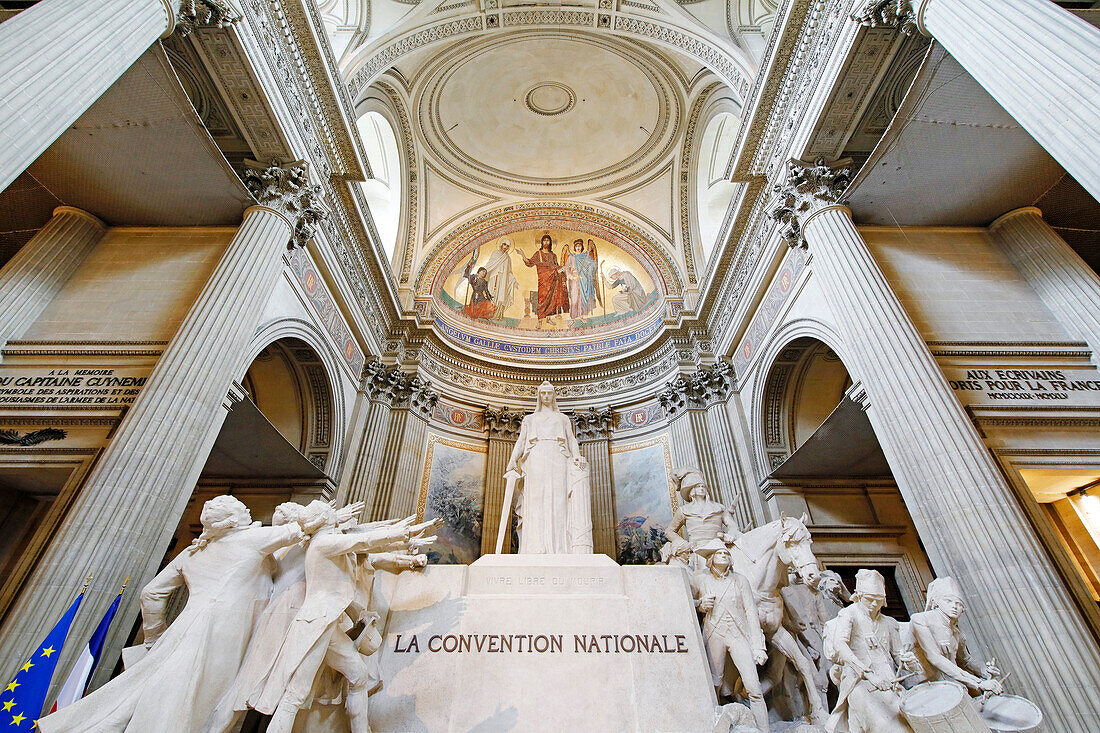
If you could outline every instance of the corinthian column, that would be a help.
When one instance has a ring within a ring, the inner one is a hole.
[[[155,42],[173,32],[177,25],[186,33],[198,25],[226,25],[236,20],[230,8],[219,0],[90,0],[42,0],[0,25],[0,152],[0,190],[4,189],[71,125]]]
[[[38,317],[82,263],[96,243],[102,238],[107,227],[99,219],[77,208],[62,206],[54,210],[53,218],[5,264],[0,273],[0,347],[8,341],[19,338]]]
[[[1100,194],[1100,107],[1100,30],[1049,0],[864,0],[852,17],[865,25],[898,27],[907,34],[918,32],[934,37],[1042,147],[1097,199]]]
[[[610,445],[612,414],[610,407],[597,408],[593,407],[586,411],[579,411],[573,416],[581,452],[589,462],[591,482],[591,512],[593,523],[593,552],[606,554],[613,559],[617,559],[617,526],[611,468]]]
[[[288,243],[303,244],[311,226],[325,213],[317,201],[319,187],[310,186],[303,166],[252,171],[245,180],[259,204],[245,211],[244,221],[118,429],[84,483],[5,620],[0,637],[1,664],[21,655],[53,623],[88,576],[94,578],[83,603],[89,610],[78,618],[72,632],[75,638],[88,638],[91,626],[113,597],[125,576],[131,576],[131,587],[141,588],[156,572],[226,414],[223,404],[283,266],[283,256]],[[129,630],[139,594],[124,596],[121,623],[116,624],[108,652],[117,652]],[[107,653],[107,664],[113,664],[113,654]]]
[[[710,367],[702,368],[692,375],[691,382],[695,399],[704,405],[708,438],[706,449],[711,453],[719,481],[718,487],[723,499],[732,508],[736,521],[744,532],[762,524],[763,510],[759,500],[759,492],[749,486],[739,465],[735,437],[728,409],[728,402],[734,392],[735,380],[732,366],[724,362],[719,362]]]
[[[397,460],[386,447],[398,444],[405,420],[398,420],[397,435],[391,435],[395,407],[405,401],[409,395],[409,377],[396,367],[388,367],[376,360],[365,365],[360,392],[360,419],[353,421],[353,433],[358,435],[360,440],[358,448],[349,454],[350,469],[346,471],[338,500],[342,504],[361,501],[365,503],[363,518],[372,521],[385,518],[390,498],[390,486],[381,485],[382,471],[387,462]]]
[[[850,211],[835,202],[847,179],[847,171],[793,163],[775,218],[788,223],[787,241],[804,241],[813,256],[812,264],[844,342],[843,353],[853,378],[862,382],[869,405],[867,412],[936,573],[956,577],[966,592],[970,609],[964,619],[977,632],[970,635],[1003,669],[1014,672],[1010,685],[1040,705],[1052,730],[1092,730],[1100,718],[1100,649],[1078,605],[1031,525],[1030,519],[965,411],[955,397],[939,367],[851,220]]]
[[[382,469],[379,480],[379,495],[385,493],[385,508],[378,514],[377,519],[407,517],[415,511],[427,424],[439,398],[437,393],[416,375],[408,379],[407,395],[403,401],[396,405],[391,417],[390,426],[382,461]]]
[[[482,526],[483,527],[481,553],[485,555],[494,553],[503,505],[505,489],[504,477],[509,459],[519,432],[524,413],[512,410],[506,407],[500,408],[487,407],[483,414],[488,433],[488,440],[485,481],[485,493]],[[510,552],[511,526],[506,532],[503,550],[506,554]]]
[[[1087,343],[1092,351],[1094,362],[1100,364],[1100,278],[1062,238],[1043,220],[1041,211],[1034,207],[1026,207],[1004,214],[990,225],[990,235],[1069,333]]]

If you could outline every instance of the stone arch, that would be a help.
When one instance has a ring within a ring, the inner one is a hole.
[[[765,346],[760,359],[760,378],[756,380],[752,396],[754,435],[753,455],[758,477],[766,477],[797,449],[797,430],[791,431],[792,409],[798,395],[797,388],[791,389],[795,382],[804,384],[809,361],[823,348],[833,353],[841,364],[845,364],[843,348],[837,335],[827,325],[808,319],[802,319],[787,324],[776,332]],[[845,366],[845,374],[852,378]]]
[[[286,319],[271,323],[260,329],[253,341],[240,381],[257,406],[290,442],[318,468],[332,477],[340,466],[343,449],[344,403],[339,387],[338,363],[324,339],[309,323],[296,319]]]
[[[740,101],[728,86],[718,81],[703,88],[690,106],[687,129],[681,156],[681,170],[685,172],[681,179],[681,233],[685,249],[703,270],[714,249],[724,223],[719,219],[709,231],[702,224],[707,202],[702,195],[701,178],[707,177],[706,191],[711,189],[712,178],[722,180],[714,183],[723,188],[725,203],[719,216],[724,218],[729,204],[735,195],[737,184],[730,182],[733,149],[741,122],[743,107]],[[722,141],[729,149],[725,164],[721,166],[721,172],[705,170],[714,167],[705,164],[704,158],[714,158],[721,155],[715,140],[715,121],[728,120],[729,128],[723,131]]]
[[[374,113],[388,123],[396,142],[399,171],[391,185],[396,185],[399,195],[399,210],[396,217],[397,228],[393,235],[393,247],[388,259],[392,270],[401,284],[406,284],[411,276],[418,211],[418,193],[419,169],[415,143],[406,100],[389,78],[381,78],[365,91],[355,108],[357,120]]]

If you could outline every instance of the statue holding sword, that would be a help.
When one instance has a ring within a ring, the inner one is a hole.
[[[535,410],[523,418],[520,433],[507,465],[505,494],[495,551],[500,554],[514,504],[519,523],[519,554],[588,554],[593,553],[589,465],[581,453],[570,419],[557,408],[554,386],[545,380],[538,389],[538,400]]]

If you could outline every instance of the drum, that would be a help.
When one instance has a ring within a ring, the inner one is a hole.
[[[973,701],[979,709],[979,713],[986,724],[993,733],[1038,733],[1041,729],[1043,717],[1039,708],[1031,701],[1018,696],[1004,694],[988,698],[983,704],[980,698]]]
[[[901,710],[903,715],[915,733],[990,733],[990,730],[982,720],[972,702],[967,690],[961,685],[952,681],[934,681],[918,685],[904,694]]]

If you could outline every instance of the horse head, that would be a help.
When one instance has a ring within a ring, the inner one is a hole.
[[[804,513],[800,519],[781,514],[779,522],[779,533],[776,546],[778,559],[789,569],[794,570],[804,583],[811,588],[816,588],[821,572],[818,562],[812,551],[812,538],[806,526],[807,517]]]

